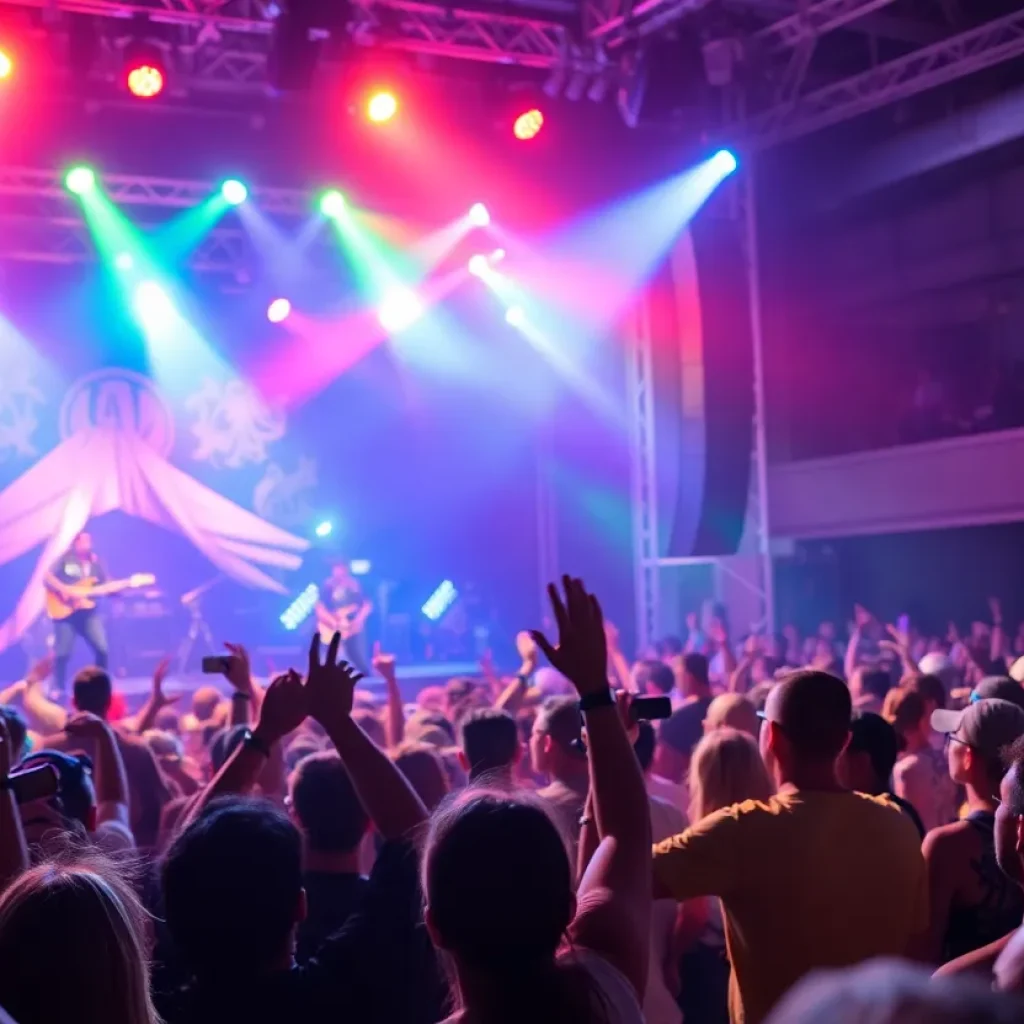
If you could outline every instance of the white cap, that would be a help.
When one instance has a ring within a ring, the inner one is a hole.
[[[919,660],[918,667],[923,674],[938,676],[948,691],[959,683],[959,671],[952,661],[945,655],[939,652],[931,652],[926,654]]]
[[[1019,683],[1024,684],[1024,656],[1020,656],[1013,664],[1009,670],[1009,676]]]

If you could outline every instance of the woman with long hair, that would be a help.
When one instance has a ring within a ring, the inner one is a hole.
[[[686,1024],[725,1024],[729,1020],[728,1005],[729,962],[726,955],[724,929],[719,899],[703,897],[680,904],[675,941],[681,953],[679,1003]],[[703,819],[721,809],[746,800],[766,800],[774,793],[774,787],[760,754],[756,741],[747,734],[730,728],[721,728],[705,735],[698,743],[692,755],[689,776],[690,798],[689,814],[691,826],[698,826]]]
[[[524,794],[474,787],[448,798],[434,814],[425,847],[422,870],[426,923],[432,939],[451,961],[456,1012],[450,1021],[474,1024],[642,1024],[639,996],[646,983],[652,884],[649,811],[641,772],[615,701],[608,688],[605,637],[600,608],[578,580],[566,579],[564,601],[549,587],[560,634],[557,648],[538,633],[533,637],[552,663],[578,688],[586,728],[593,816],[599,841],[576,890],[565,838],[540,802]]]
[[[69,864],[44,863],[23,873],[0,896],[0,1004],[21,1024],[160,1024],[150,998],[145,943],[145,912],[131,888],[110,863],[97,857],[81,859]]]

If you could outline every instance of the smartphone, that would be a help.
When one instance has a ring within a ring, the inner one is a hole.
[[[50,799],[58,794],[59,778],[57,772],[52,765],[42,764],[20,771],[12,771],[8,778],[8,785],[19,805],[40,800]]]
[[[203,674],[224,675],[228,672],[231,661],[231,655],[215,655],[213,656],[204,656],[201,663],[201,669]]]
[[[630,704],[630,716],[633,721],[668,719],[672,713],[671,699],[667,696],[640,696],[633,698]]]

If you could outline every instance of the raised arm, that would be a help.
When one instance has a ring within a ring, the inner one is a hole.
[[[39,733],[52,734],[63,730],[67,719],[67,713],[60,705],[49,700],[42,692],[42,684],[49,676],[52,669],[53,659],[51,655],[47,655],[32,666],[26,676],[23,703],[24,709],[31,719],[30,723]]]
[[[0,783],[0,836],[0,892],[29,866],[29,858],[20,815],[14,793],[7,785],[15,753],[13,749],[5,717],[0,716]]]
[[[146,701],[136,716],[121,723],[124,728],[141,735],[145,731],[154,727],[157,716],[162,709],[172,705],[180,699],[180,695],[169,697],[164,694],[162,687],[170,666],[170,657],[164,657],[159,661],[154,670],[151,682],[151,689]]]
[[[381,652],[379,641],[374,646],[372,663],[373,667],[385,682],[387,703],[385,724],[386,744],[389,749],[397,747],[404,739],[405,717],[404,707],[395,669],[396,661],[394,655]]]
[[[580,906],[569,932],[576,944],[599,954],[620,969],[640,994],[646,986],[651,903],[651,838],[648,800],[640,767],[608,686],[606,642],[601,609],[596,598],[585,590],[581,581],[564,576],[565,602],[553,585],[548,588],[559,632],[557,648],[539,631],[532,635],[553,666],[569,678],[579,692],[586,731],[591,797],[600,842],[578,886]]]
[[[496,707],[515,715],[521,706],[528,690],[530,680],[537,668],[539,653],[536,643],[528,632],[520,632],[516,638],[516,646],[521,658],[521,664],[515,678],[504,688],[495,701]]]
[[[604,624],[609,663],[611,668],[610,677],[613,685],[628,692],[633,689],[631,672],[628,662],[621,648],[621,642],[619,630],[614,624],[606,621]]]
[[[309,712],[324,728],[347,769],[354,788],[367,814],[381,835],[389,841],[406,838],[426,821],[428,815],[424,805],[405,777],[383,750],[379,749],[351,717],[355,685],[363,678],[346,661],[337,661],[341,634],[335,633],[327,650],[325,660],[321,662],[321,644],[318,631],[311,642],[306,688]]]
[[[68,736],[92,740],[96,755],[94,777],[97,805],[97,825],[113,820],[130,829],[129,792],[127,776],[115,734],[109,725],[94,714],[82,712],[71,717],[64,728]]]
[[[860,605],[854,605],[854,621],[844,658],[844,675],[847,681],[851,679],[858,666],[859,650],[863,632],[872,619],[871,613]]]
[[[234,752],[189,808],[178,827],[178,831],[182,831],[201,815],[206,806],[217,797],[250,792],[282,739],[302,724],[307,714],[307,701],[301,678],[293,669],[273,679],[265,694],[257,723],[250,736]]]

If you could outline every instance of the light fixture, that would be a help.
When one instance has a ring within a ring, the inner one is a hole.
[[[95,172],[87,166],[81,165],[69,169],[65,177],[65,185],[70,192],[76,195],[82,195],[94,188],[96,183]]]
[[[388,333],[398,333],[408,328],[423,315],[423,306],[421,300],[409,289],[402,287],[397,287],[388,292],[381,304],[378,314],[378,318],[381,325]]]
[[[290,301],[286,298],[281,297],[273,300],[269,303],[267,310],[267,318],[270,322],[275,324],[284,322],[290,315],[292,308]]]
[[[469,219],[471,224],[478,227],[482,227],[487,226],[490,222],[490,215],[488,210],[483,203],[478,202],[473,204],[469,211]]]
[[[244,202],[247,198],[248,194],[248,190],[244,183],[235,179],[229,179],[224,182],[221,187],[221,194],[223,199],[231,206],[237,206]]]
[[[345,198],[341,192],[337,190],[327,190],[321,197],[319,205],[321,213],[325,216],[330,217],[339,217],[345,210],[346,206],[346,202]]]
[[[536,108],[532,108],[516,116],[513,126],[513,135],[521,141],[528,141],[534,139],[542,129],[545,120],[542,111]]]
[[[389,121],[394,117],[398,109],[398,102],[396,96],[388,91],[378,91],[371,95],[367,104],[367,117],[371,122],[379,124]]]

